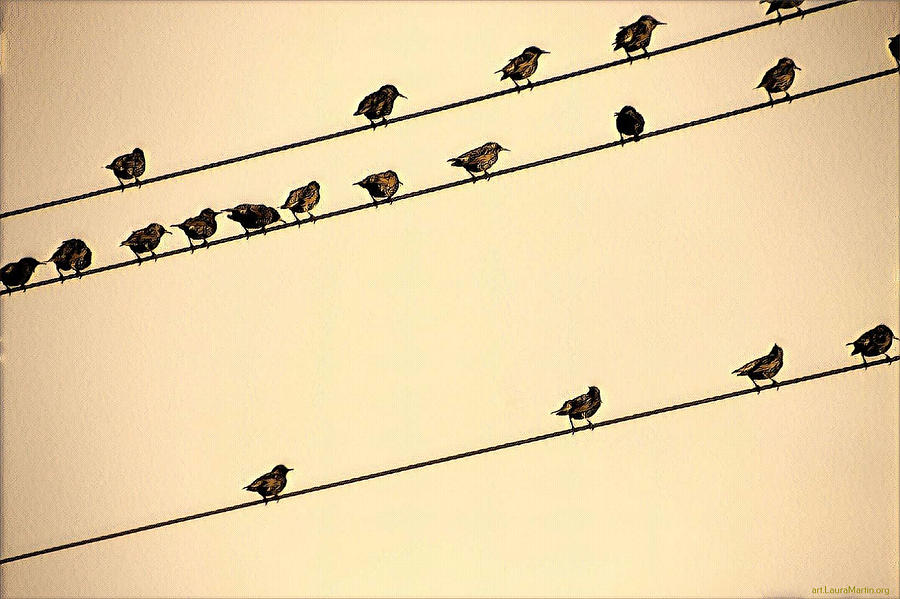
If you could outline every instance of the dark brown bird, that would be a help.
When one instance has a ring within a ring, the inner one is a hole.
[[[170,225],[179,228],[187,235],[191,249],[192,254],[195,247],[191,240],[198,240],[202,241],[204,246],[208,247],[207,238],[211,237],[217,230],[216,216],[221,213],[208,208],[204,208],[197,217],[188,218],[180,224]]]
[[[353,115],[362,115],[369,119],[374,131],[377,126],[375,119],[382,119],[380,124],[387,126],[387,116],[391,114],[394,102],[397,97],[407,98],[393,85],[389,84],[383,86],[378,90],[366,96],[359,104],[357,110]]]
[[[20,286],[25,291],[24,285],[28,282],[37,266],[44,263],[30,257],[26,257],[14,262],[9,263],[0,268],[0,280],[7,289],[11,289],[14,286]]]
[[[772,386],[777,386],[778,384],[773,377],[779,372],[783,365],[783,349],[775,344],[768,355],[752,360],[732,373],[741,376],[746,376],[752,381],[756,388],[758,393],[762,389],[755,381],[768,379],[772,381]]]
[[[900,34],[893,37],[889,38],[888,48],[890,52],[895,59],[898,63],[898,66],[900,66]]]
[[[250,229],[262,229],[264,235],[266,232],[266,226],[279,221],[284,222],[279,213],[276,209],[262,204],[241,204],[233,208],[223,210],[229,213],[227,218],[239,223],[245,229],[246,237],[249,238],[250,234]]]
[[[475,177],[475,173],[484,173],[482,178],[489,179],[491,175],[487,170],[496,163],[498,159],[500,151],[510,151],[495,142],[487,142],[481,146],[471,150],[455,158],[447,160],[451,163],[451,166],[464,168],[470,175],[473,183],[479,179]]]
[[[277,502],[279,499],[278,494],[285,488],[287,481],[286,476],[288,472],[294,470],[283,465],[279,464],[272,469],[272,471],[259,477],[252,483],[243,489],[258,493],[262,496],[265,505],[270,497],[274,497]]]
[[[523,51],[519,56],[510,59],[509,63],[495,73],[502,73],[501,81],[508,78],[514,83],[517,93],[521,92],[521,87],[516,81],[527,80],[527,88],[533,88],[530,78],[535,72],[538,66],[539,55],[551,53],[534,46],[530,46]]]
[[[782,19],[781,10],[785,10],[793,8],[801,15],[801,19],[803,19],[803,11],[800,6],[804,0],[760,0],[760,4],[768,3],[769,5],[766,15],[776,12],[778,16],[779,22]]]
[[[602,404],[599,388],[594,386],[590,386],[587,393],[566,401],[560,409],[550,413],[557,415],[568,416],[573,434],[575,429],[573,419],[585,419],[592,428],[595,425],[588,419],[594,415]]]
[[[157,255],[153,252],[159,244],[163,234],[171,234],[171,231],[166,230],[160,223],[152,223],[146,227],[132,232],[127,239],[120,244],[120,246],[127,246],[132,250],[140,264],[142,261],[140,254],[149,252],[156,261]]]
[[[659,21],[650,15],[643,15],[635,22],[626,26],[622,26],[616,36],[613,44],[614,50],[624,49],[630,61],[634,60],[631,53],[641,50],[649,57],[647,47],[650,43],[653,30],[659,25],[667,24]]]
[[[770,104],[774,102],[772,94],[776,92],[781,92],[785,93],[785,97],[789,99],[789,104],[792,100],[787,90],[791,86],[795,77],[795,70],[802,70],[800,67],[796,66],[792,59],[785,57],[780,59],[776,65],[767,71],[757,88],[764,88],[767,92],[770,99]]]
[[[383,198],[389,200],[392,204],[392,198],[395,194],[402,183],[394,171],[390,170],[384,172],[373,174],[354,184],[362,187],[368,191],[375,207],[379,205],[378,199]]]
[[[876,327],[862,334],[856,341],[847,344],[848,346],[852,345],[854,349],[850,355],[860,354],[864,364],[867,364],[866,357],[875,357],[882,355],[889,358],[887,351],[891,346],[894,339],[900,339],[894,335],[890,328],[883,324],[881,324]]]
[[[295,217],[295,221],[299,222],[298,214],[306,212],[309,216],[309,220],[315,221],[316,217],[310,212],[318,203],[320,199],[320,187],[319,183],[315,181],[311,181],[307,185],[291,191],[281,208],[290,210]]]
[[[139,188],[141,184],[139,177],[144,174],[146,163],[143,151],[140,148],[136,148],[130,153],[119,156],[108,165],[104,167],[111,170],[120,182],[122,192],[125,188],[123,180],[134,179]]]
[[[616,126],[619,133],[622,146],[625,142],[624,136],[628,135],[634,138],[634,141],[638,141],[641,133],[643,132],[645,123],[644,118],[631,106],[625,105],[619,112],[613,113],[616,118]]]
[[[48,261],[54,263],[58,272],[61,281],[64,281],[62,271],[74,270],[77,275],[81,278],[81,272],[90,266],[92,257],[92,252],[82,240],[78,239],[70,239],[63,242],[54,253]]]

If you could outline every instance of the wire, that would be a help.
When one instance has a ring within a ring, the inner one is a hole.
[[[843,81],[796,94],[789,99],[783,98],[768,102],[764,102],[645,133],[640,136],[642,140],[721,120],[786,102],[797,100],[857,84],[900,72],[897,67]],[[238,234],[209,241],[208,247],[241,240],[250,236],[263,235],[268,232],[281,230],[376,207],[373,203],[368,202],[319,215],[313,221],[308,219],[272,226],[265,231],[259,230],[246,234]],[[614,141],[499,170],[491,174],[493,178],[560,161],[620,146],[626,143],[632,143],[634,139],[630,138],[623,141]],[[396,202],[441,191],[471,183],[472,179],[466,178],[396,196],[389,202]],[[24,286],[0,291],[0,296],[10,294],[15,291],[59,283],[80,276],[72,274],[28,284]],[[137,258],[82,271],[81,277],[140,264]],[[189,246],[158,253],[157,258],[165,258],[193,251]],[[143,258],[142,262],[148,262],[149,258]],[[378,205],[386,203],[383,199]]]
[[[856,370],[890,363],[900,360],[899,356],[815,373],[783,381],[776,386],[766,385],[758,389],[754,387],[654,409],[599,422],[592,425],[588,424],[459,453],[332,482],[282,494],[278,498],[285,499],[300,496],[436,465],[542,441],[558,437],[644,418],[764,391],[837,375]],[[0,559],[0,565],[99,542],[250,507],[263,504],[264,500],[255,500],[116,532],[59,545]]]
[[[372,129],[371,125],[364,125],[261,150],[149,178],[142,181],[142,186],[216,168],[276,153],[338,138]],[[840,0],[807,9],[800,13],[792,13],[783,17],[765,20],[648,52],[647,58],[666,53],[675,51],[771,25],[787,20],[815,13],[851,3],[856,0]],[[390,119],[391,124],[406,121],[492,99],[516,92],[516,88],[510,88],[450,103]],[[87,199],[122,189],[122,186],[113,186],[4,212],[0,212],[0,219]],[[624,58],[556,76],[533,83],[532,87],[537,87],[592,73],[632,62],[632,59]],[[124,187],[134,187],[137,183],[129,183]]]

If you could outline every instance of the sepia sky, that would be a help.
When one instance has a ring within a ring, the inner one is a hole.
[[[290,467],[288,491],[568,427],[567,420],[549,413],[595,384],[605,400],[594,422],[746,387],[731,371],[779,343],[786,353],[779,380],[855,363],[845,344],[881,322],[900,332],[898,76],[892,76],[617,148],[316,223],[0,298],[0,553],[2,557],[255,499],[241,488],[280,462]],[[0,591],[4,597],[568,596],[665,597],[814,596],[815,587],[865,586],[898,592],[898,393],[900,366],[889,365],[625,423],[2,565]],[[508,87],[494,72],[530,44],[545,48],[535,80],[623,57],[610,46],[617,28],[649,13],[668,24],[655,31],[651,50],[756,21],[765,14],[757,2],[441,2],[437,3],[4,2],[2,7],[0,208],[9,210],[116,184],[105,163],[139,145],[148,157],[145,178],[366,123],[352,115],[360,99],[387,82],[399,87],[395,116]],[[63,239],[84,238],[98,267],[133,257],[120,243],[134,229],[250,201],[280,206],[290,190],[315,179],[322,185],[321,213],[369,200],[353,183],[372,172],[395,169],[408,192],[462,178],[446,160],[490,140],[505,146],[498,169],[617,139],[613,113],[628,103],[643,113],[649,131],[765,100],[760,77],[784,55],[799,64],[794,93],[895,66],[886,41],[900,29],[898,2],[859,2],[658,57],[339,139],[0,221],[0,263],[30,255],[45,261]],[[242,231],[222,215],[217,237]],[[187,239],[177,231],[159,249],[182,247]],[[44,265],[33,281],[56,275]]]

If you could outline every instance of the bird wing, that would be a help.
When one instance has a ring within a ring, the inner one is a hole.
[[[358,108],[354,115],[361,115],[373,109],[379,104],[381,92],[379,90],[368,95],[359,103]]]
[[[269,484],[270,473],[265,475],[261,476],[252,482],[252,483],[243,489],[250,491],[259,491],[268,488]]]
[[[147,233],[145,229],[140,229],[132,232],[126,240],[121,243],[122,246],[125,246],[142,243],[147,236]]]
[[[633,39],[635,31],[635,26],[632,24],[630,25],[620,27],[620,31],[616,34],[615,38],[614,49],[618,49],[622,47]]]
[[[778,67],[776,66],[769,69],[765,74],[757,88],[771,86],[775,81]]]
[[[744,375],[754,371],[767,359],[767,355],[756,359],[749,362],[743,366],[733,371],[733,374]]]
[[[564,402],[561,408],[551,413],[553,414],[558,415],[566,415],[570,414],[573,408],[573,400],[568,400]]]

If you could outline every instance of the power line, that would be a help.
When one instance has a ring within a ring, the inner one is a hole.
[[[282,494],[279,498],[284,499],[313,493],[436,465],[542,441],[558,437],[644,418],[773,389],[771,384],[759,389],[749,388],[628,415],[596,423],[552,432],[406,465],[355,477],[340,480]],[[116,532],[59,545],[0,559],[0,565],[99,542],[250,507],[263,504],[263,500],[255,500]],[[815,373],[784,381],[773,388],[779,388],[818,379],[834,376],[856,370],[890,363],[900,360],[899,356]]]
[[[667,127],[642,134],[641,139],[650,138],[740,115],[793,100],[797,100],[898,73],[898,68],[893,68],[843,81],[796,94],[789,99],[784,97],[773,102],[764,102]],[[499,170],[491,174],[492,178],[620,146],[624,143],[632,143],[634,139],[630,138],[623,141],[614,141],[578,150]],[[391,201],[396,202],[441,191],[471,183],[472,179],[466,178],[396,196]],[[369,202],[322,214],[316,217],[315,221],[336,217],[372,208],[374,204]],[[81,276],[86,276],[140,264],[136,258],[83,271]],[[28,284],[22,289],[26,289],[54,284],[79,277],[73,274]],[[209,241],[208,245],[213,246],[245,239],[249,236],[243,233]],[[302,225],[313,221],[306,219],[298,222],[291,222],[270,227],[265,232],[270,232]],[[158,258],[165,258],[192,251],[191,246],[158,253]],[[21,288],[0,290],[0,296],[9,294]],[[261,230],[248,233],[252,236],[266,234]],[[144,257],[143,262],[150,261]]]
[[[372,125],[364,125],[249,153],[149,178],[142,181],[142,186],[216,168],[284,151],[318,143],[370,130]],[[807,9],[800,13],[795,13],[779,18],[769,19],[702,37],[648,52],[647,57],[668,53],[778,23],[782,21],[816,13],[850,3],[855,0],[840,0]],[[391,124],[406,121],[492,99],[516,92],[515,87],[502,90],[446,104],[390,119]],[[122,186],[113,186],[17,209],[0,212],[0,219],[87,199],[120,190]],[[535,82],[531,87],[538,87],[630,63],[632,59],[624,58],[556,76]],[[137,183],[129,183],[124,187],[134,187]]]

